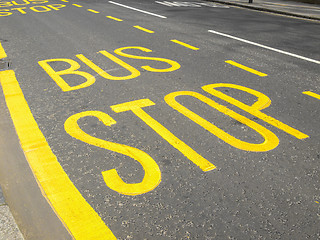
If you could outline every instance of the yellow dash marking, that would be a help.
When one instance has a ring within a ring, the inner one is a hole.
[[[199,48],[192,46],[186,43],[182,42],[178,40],[170,40],[173,42],[183,46],[190,49],[195,50],[199,50]]]
[[[310,91],[306,91],[302,93],[305,94],[320,100],[320,95],[312,92]]]
[[[121,22],[119,21],[124,21],[121,19],[110,16],[106,16],[107,18],[117,21]]]
[[[86,9],[90,12],[97,13],[101,13],[92,9]]]
[[[135,26],[134,27],[145,32],[150,33],[154,33],[154,31],[144,28],[140,26],[137,25]]]
[[[1,44],[1,41],[0,43],[0,59],[6,58],[7,56],[7,55],[3,48]]]
[[[253,69],[240,64],[235,62],[231,60],[228,60],[226,61],[225,62],[237,67],[249,72],[250,72],[259,76],[262,77],[269,76],[266,74]]]
[[[31,112],[20,87],[13,70],[0,71],[0,80],[7,105],[17,133],[27,160],[38,182],[44,196],[75,239],[116,239],[112,232],[104,223],[99,216],[85,200],[77,189],[73,184],[57,160],[46,140],[39,128]]]
[[[316,200],[315,202],[319,204],[318,200],[317,202]]]
[[[60,0],[63,2],[68,2],[70,1],[64,0]]]
[[[82,6],[77,4],[72,4],[72,5],[80,8],[84,6]]]

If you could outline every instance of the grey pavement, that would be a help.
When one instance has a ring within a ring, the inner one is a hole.
[[[1,188],[0,189],[0,240],[22,240],[24,239],[12,215],[8,206],[5,202]]]
[[[273,13],[281,14],[289,16],[299,17],[309,19],[316,20],[320,20],[320,2],[317,4],[311,4],[300,2],[293,1],[271,0],[266,1],[264,0],[252,0],[252,3],[249,3],[249,0],[208,0],[211,1],[231,5],[236,6],[243,7],[256,10],[265,11]]]

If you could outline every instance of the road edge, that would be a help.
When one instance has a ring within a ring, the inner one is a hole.
[[[20,145],[12,120],[10,118],[10,114],[5,102],[5,98],[2,91],[0,91],[0,109],[1,113],[0,128],[0,181],[5,200],[11,211],[17,224],[25,239],[41,239],[45,240],[68,239],[73,239],[53,210],[47,201],[43,196],[35,178],[30,168],[27,160]]]
[[[318,17],[308,16],[301,14],[294,13],[278,10],[271,9],[263,7],[250,5],[249,4],[241,3],[230,2],[218,0],[206,0],[204,1],[212,2],[216,2],[222,4],[240,7],[249,9],[254,10],[272,13],[288,16],[301,18],[305,19],[312,20],[320,21],[320,18]]]

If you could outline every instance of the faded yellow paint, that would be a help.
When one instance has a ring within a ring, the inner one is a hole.
[[[13,70],[9,70],[0,72],[0,80],[3,90],[6,102],[23,150],[30,166],[42,190],[42,192],[54,210],[75,239],[81,239],[85,240],[90,239],[116,239],[114,235],[101,219],[99,216],[85,200],[70,180],[57,160],[56,156],[52,152],[45,138],[39,128],[34,118],[24,97]]]
[[[212,100],[198,93],[190,91],[181,91],[179,92],[175,92],[168,94],[165,98],[166,103],[173,108],[193,121],[201,126],[208,131],[232,146],[242,150],[259,152],[268,151],[273,149],[278,146],[279,140],[276,135],[267,129],[251,120],[235,112],[224,106],[219,104]],[[263,142],[258,144],[250,143],[238,139],[227,133],[182,105],[183,104],[178,103],[175,98],[179,96],[191,96],[205,103],[213,108],[238,121],[246,125],[254,130],[260,134],[264,138]]]
[[[91,61],[83,55],[81,54],[76,55],[79,59],[91,68],[96,72],[102,77],[109,80],[126,80],[135,78],[139,76],[140,76],[140,72],[136,69],[108,52],[104,50],[99,52],[100,53],[111,60],[118,64],[130,72],[132,74],[125,76],[119,77],[113,76],[103,70],[98,66]]]
[[[310,91],[307,91],[303,92],[303,94],[308,95],[315,98],[320,100],[320,95]]]
[[[122,21],[124,20],[110,16],[106,16],[107,18],[117,21],[121,22]]]
[[[173,134],[166,128],[145,112],[142,108],[155,105],[151,100],[147,99],[141,99],[139,100],[133,101],[111,106],[112,110],[118,113],[120,112],[131,111],[144,122],[176,149],[178,150],[191,161],[204,171],[209,171],[215,168],[215,166],[196,152]]]
[[[256,70],[243,65],[238,63],[231,60],[226,60],[228,61],[224,61],[227,63],[237,67],[244,70],[259,76],[262,77],[268,76],[267,74],[260,72]]]
[[[199,48],[193,46],[186,43],[182,42],[178,40],[170,40],[173,42],[183,46],[190,49],[195,50],[199,50]]]
[[[113,190],[126,195],[137,195],[145,193],[151,191],[159,185],[161,181],[161,173],[159,168],[156,162],[146,153],[136,148],[108,141],[91,136],[83,131],[79,126],[77,122],[80,118],[87,117],[89,116],[98,118],[106,126],[110,126],[117,123],[108,114],[98,111],[88,111],[76,114],[68,118],[65,123],[65,130],[73,137],[89,144],[122,154],[132,158],[139,162],[143,168],[145,173],[143,180],[139,183],[125,183],[119,176],[116,169],[112,169],[107,171],[102,172],[103,177],[107,186]]]
[[[95,77],[88,73],[83,71],[78,71],[76,70],[80,68],[80,65],[75,61],[71,59],[61,58],[59,59],[51,59],[40,61],[38,63],[48,74],[56,83],[63,91],[70,91],[88,87],[88,86],[92,85],[95,81]],[[78,85],[72,87],[60,76],[65,75],[69,75],[67,74],[71,74],[78,75],[83,77],[87,80],[86,81]],[[69,64],[70,64],[70,68],[63,70],[59,71],[55,71],[48,63],[51,62],[65,62]]]
[[[164,69],[159,69],[153,68],[147,65],[145,66],[141,66],[141,68],[151,72],[171,72],[176,70],[180,68],[180,64],[172,60],[162,58],[150,57],[138,56],[125,53],[122,51],[129,49],[136,49],[140,50],[144,52],[152,52],[152,50],[143,47],[139,47],[138,46],[134,47],[125,47],[116,49],[114,52],[119,55],[124,57],[136,59],[147,60],[164,62],[170,65],[172,67]]]
[[[97,11],[92,9],[87,9],[87,11],[94,13],[101,13]]]
[[[148,33],[154,33],[154,31],[144,28],[140,26],[136,25],[137,26],[132,26],[135,28]]]
[[[299,139],[304,139],[309,137],[309,136],[281,122],[272,117],[269,116],[261,112],[261,110],[267,107],[271,104],[271,100],[267,96],[262,93],[252,89],[238,85],[225,83],[219,83],[215,84],[210,84],[202,87],[203,90],[227,102],[236,106],[241,109],[266,122],[282,130],[287,133],[292,135]],[[220,87],[237,89],[248,93],[253,95],[258,98],[257,102],[250,106],[243,103],[215,89]]]

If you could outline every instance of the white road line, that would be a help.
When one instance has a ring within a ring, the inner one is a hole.
[[[109,3],[117,5],[123,7],[133,10],[147,14],[161,18],[167,18],[167,17],[160,15],[149,12],[135,8],[125,5],[111,1],[109,1]]]
[[[226,34],[222,33],[212,30],[208,30],[208,32],[212,33],[226,37],[233,39],[250,44],[263,48],[280,53],[294,57],[301,59],[318,64],[320,64],[320,61],[312,59],[295,54],[291,53],[281,50],[270,47],[260,44],[250,41],[233,36]]]

